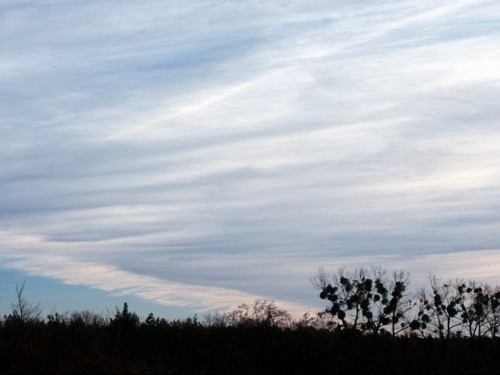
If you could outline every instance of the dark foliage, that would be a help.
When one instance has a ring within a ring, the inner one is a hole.
[[[498,336],[500,295],[498,289],[470,282],[443,283],[431,277],[431,291],[421,290],[414,299],[407,295],[408,275],[399,271],[388,278],[379,268],[370,273],[362,270],[349,274],[342,270],[336,278],[330,279],[322,272],[315,280],[321,291],[320,297],[331,304],[318,318],[307,314],[298,322],[271,301],[257,300],[251,305],[244,304],[230,312],[207,317],[201,323],[196,315],[188,319],[171,321],[149,314],[143,321],[125,304],[109,318],[88,311],[48,315],[46,319],[40,319],[38,306],[29,304],[22,296],[22,289],[18,288],[18,302],[12,306],[13,312],[0,321],[0,374],[36,373],[41,374],[251,374],[402,374],[500,374],[500,340]]]
[[[48,373],[53,374],[86,373],[198,374],[290,374],[401,373],[412,374],[420,373],[445,374],[478,373],[500,373],[500,364],[496,359],[500,351],[500,341],[489,338],[440,340],[436,338],[398,337],[390,335],[363,335],[356,330],[331,331],[304,327],[292,329],[269,326],[243,326],[211,327],[189,321],[170,323],[161,319],[157,324],[131,324],[117,325],[113,323],[105,325],[84,324],[80,321],[60,322],[25,322],[13,319],[5,321],[0,330],[0,373]]]
[[[409,275],[402,271],[393,272],[392,277],[387,277],[385,271],[375,268],[370,271],[360,269],[350,273],[341,268],[335,276],[328,275],[322,268],[312,281],[314,286],[320,290],[319,297],[330,303],[323,313],[330,318],[330,325],[336,330],[355,330],[365,334],[416,335],[423,337],[437,337],[441,339],[449,339],[453,337],[483,337],[498,338],[500,329],[500,288],[470,281],[466,284],[463,280],[449,281],[444,283],[434,275],[429,275],[430,290],[423,288],[415,295],[408,294]]]

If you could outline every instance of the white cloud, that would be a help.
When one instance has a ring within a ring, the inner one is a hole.
[[[16,243],[19,252],[7,254],[2,254],[4,267],[20,270],[28,274],[53,278],[69,285],[81,285],[106,291],[115,294],[131,295],[167,306],[173,306],[190,307],[201,312],[211,310],[227,310],[233,308],[242,303],[247,303],[262,297],[256,294],[247,293],[232,289],[170,281],[167,276],[161,278],[125,271],[114,266],[108,265],[106,261],[92,262],[72,258],[70,254],[84,246],[68,246],[64,248],[61,244],[51,243],[42,239],[31,236],[16,235],[15,233],[3,233],[3,238]],[[276,300],[279,305],[298,316],[309,309],[303,304]],[[27,246],[38,250],[33,251],[27,250]],[[48,252],[40,249],[44,247],[48,247]]]
[[[260,3],[166,2],[123,2],[118,13],[115,3],[83,2],[69,6],[56,1],[44,7],[28,2],[1,12],[3,59],[0,65],[0,158],[2,254],[12,267],[67,282],[116,292],[118,279],[125,292],[162,303],[203,308],[257,296],[308,305],[314,292],[307,281],[320,264],[383,262],[405,265],[405,258],[423,257],[407,266],[420,271],[443,259],[442,273],[468,272],[463,261],[447,261],[478,253],[477,276],[491,278],[484,249],[498,249],[498,144],[498,46],[499,30],[495,2],[418,3],[400,2],[331,4],[327,2]]]

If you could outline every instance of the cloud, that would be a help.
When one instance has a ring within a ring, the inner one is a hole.
[[[254,2],[216,4],[212,2],[143,2],[114,3],[78,2],[69,6],[59,2],[11,4],[1,14],[3,58],[0,64],[0,224],[3,229],[0,253],[17,270],[110,291],[120,291],[162,303],[203,309],[259,296],[301,306],[314,306],[315,295],[308,280],[321,265],[384,263],[419,272],[440,262],[442,273],[467,272],[465,257],[477,253],[477,276],[492,279],[484,260],[496,254],[499,224],[498,208],[498,99],[499,31],[494,1],[421,4],[402,2],[333,4],[322,1],[262,4]]]
[[[18,238],[13,233],[2,233],[3,237],[15,242],[22,247],[35,245],[39,251],[30,251],[22,248],[20,253],[3,254],[4,267],[21,270],[29,275],[43,276],[55,279],[69,285],[80,285],[99,289],[117,295],[130,295],[167,306],[190,307],[200,312],[212,310],[227,310],[233,308],[242,303],[246,303],[262,297],[258,295],[227,288],[209,286],[170,281],[167,276],[161,278],[125,271],[104,262],[91,262],[78,259],[72,259],[71,252],[67,248],[63,250],[61,245],[54,244],[49,251],[40,251],[40,247],[35,244],[42,242],[42,239],[25,236]],[[303,304],[277,300],[276,302],[293,314],[298,316],[309,309]]]

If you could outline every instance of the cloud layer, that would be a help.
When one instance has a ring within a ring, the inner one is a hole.
[[[242,300],[260,297],[277,300],[296,310],[315,306],[315,293],[308,281],[319,266],[368,265],[399,266],[413,273],[440,271],[443,275],[470,276],[500,284],[495,273],[499,251],[500,132],[499,9],[494,1],[417,4],[413,2],[252,2],[222,3],[210,1],[132,2],[5,2],[0,7],[2,58],[0,64],[0,255],[5,265],[33,274],[110,291],[120,290],[162,304],[203,309],[220,308]]]

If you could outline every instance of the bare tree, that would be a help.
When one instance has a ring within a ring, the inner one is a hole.
[[[286,310],[278,308],[274,302],[272,301],[258,299],[253,302],[253,305],[242,304],[228,314],[230,324],[241,326],[273,326],[282,328],[287,327],[291,324],[291,316]]]
[[[413,307],[413,303],[406,297],[406,289],[409,283],[409,274],[403,271],[396,271],[392,274],[392,278],[387,277],[386,272],[379,267],[372,267],[371,271],[361,268],[349,273],[343,268],[339,269],[336,275],[332,277],[325,272],[323,268],[319,269],[318,273],[311,281],[313,285],[320,290],[320,298],[328,300],[332,305],[323,313],[331,316],[333,327],[340,329],[354,329],[375,334],[383,332],[388,332],[395,336],[411,328],[406,315]]]
[[[431,292],[424,288],[418,293],[419,301],[419,312],[418,314],[420,323],[423,323],[423,328],[430,329],[433,334],[437,335],[441,338],[449,338],[453,335],[457,334],[461,334],[460,328],[463,324],[462,311],[464,304],[465,297],[463,280],[449,281],[444,283],[435,275],[429,273],[428,280],[431,288]]]
[[[12,312],[13,316],[17,316],[23,321],[36,321],[41,319],[42,314],[42,310],[40,306],[40,303],[34,304],[28,301],[24,296],[25,284],[25,280],[20,287],[17,283],[16,286],[16,302],[11,304]]]
[[[470,337],[479,336],[486,336],[495,337],[498,333],[500,314],[500,291],[498,287],[494,288],[487,284],[478,283],[470,281],[467,288],[465,284],[459,286],[460,291],[466,296],[462,305],[462,312],[461,317]]]
[[[217,312],[213,313],[209,313],[204,316],[205,325],[209,327],[225,327],[229,325],[229,322],[230,318],[228,314],[224,312]]]

